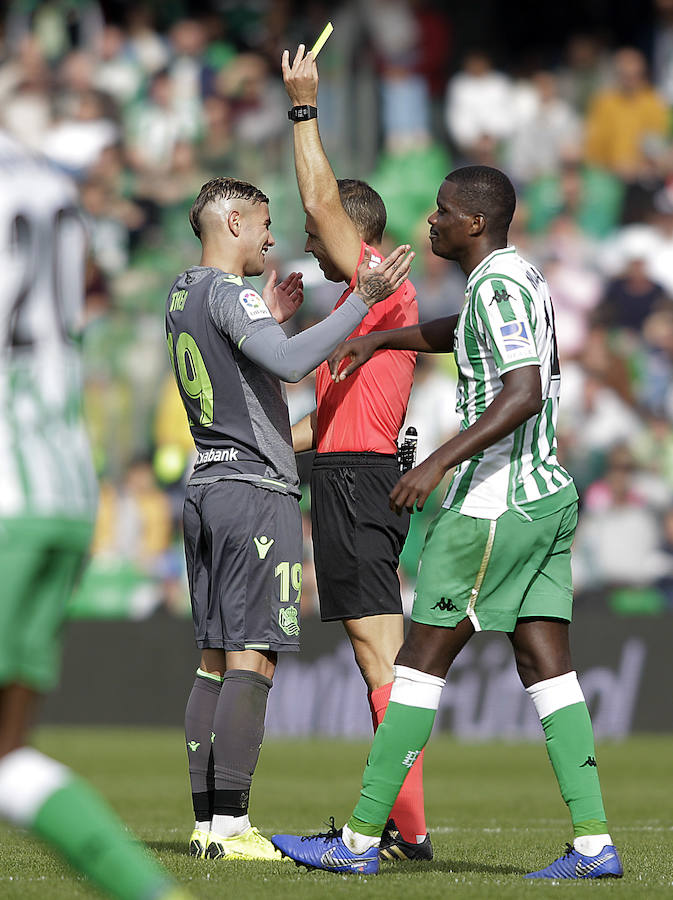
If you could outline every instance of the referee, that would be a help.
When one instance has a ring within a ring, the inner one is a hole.
[[[322,621],[342,620],[368,691],[374,729],[383,721],[393,680],[393,663],[405,637],[397,568],[409,525],[408,511],[398,515],[389,509],[388,496],[400,477],[396,457],[398,435],[405,417],[413,379],[416,353],[381,352],[346,382],[333,382],[326,362],[316,370],[316,411],[293,427],[294,451],[317,449],[311,480],[312,535]],[[336,180],[322,146],[317,123],[318,70],[313,57],[300,46],[291,66],[287,50],[282,61],[283,76],[292,107],[288,116],[294,123],[294,150],[297,179],[306,217],[306,251],[314,254],[327,280],[349,284],[334,308],[346,302],[355,285],[355,272],[367,252],[373,266],[381,262],[380,246],[386,223],[386,209],[380,196],[364,181]],[[432,859],[432,846],[425,822],[422,776],[422,757],[411,770],[396,802],[381,843],[382,859]],[[415,289],[407,279],[396,292],[375,307],[355,329],[350,337],[419,323]]]

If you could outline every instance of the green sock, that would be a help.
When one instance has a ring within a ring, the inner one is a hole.
[[[60,851],[75,868],[89,876],[97,885],[121,900],[153,900],[165,894],[173,884],[172,880],[159,864],[151,859],[147,852],[97,794],[83,781],[74,777],[50,795],[40,808],[32,825],[32,830]]]
[[[428,741],[437,710],[405,705],[391,701],[388,705],[385,717],[376,732],[363,777],[363,784],[360,799],[348,824],[352,831],[378,837],[382,832],[409,769]]]
[[[542,723],[545,732],[548,755],[558,781],[562,796],[569,809],[576,837],[589,834],[607,833],[607,826],[596,762],[592,723],[585,703],[579,702],[562,708],[543,718]]]

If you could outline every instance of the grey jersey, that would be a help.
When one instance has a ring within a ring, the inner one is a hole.
[[[248,358],[239,348],[246,340],[267,329],[280,329],[254,287],[240,276],[227,274],[216,268],[194,267],[179,275],[169,292],[166,315],[167,340],[176,378],[198,454],[191,479],[192,483],[221,478],[241,479],[299,495],[299,486],[284,388],[278,378]]]

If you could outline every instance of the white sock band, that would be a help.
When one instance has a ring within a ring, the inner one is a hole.
[[[394,680],[389,701],[409,706],[437,710],[439,705],[442,690],[446,680],[406,666],[393,665]]]
[[[540,720],[560,709],[577,703],[584,702],[584,696],[578,681],[576,671],[568,673],[536,683],[526,689],[534,704]]]
[[[13,824],[25,827],[32,825],[39,811],[49,797],[71,779],[71,772],[65,766],[29,747],[22,747],[8,754],[0,760],[0,815]]]
[[[609,834],[605,834],[576,837],[573,842],[573,845],[576,850],[586,856],[596,856],[601,853],[604,847],[612,844],[612,840]]]
[[[354,853],[359,854],[365,853],[371,848],[380,844],[380,837],[367,836],[353,831],[345,824],[342,830],[342,838],[347,847]]]

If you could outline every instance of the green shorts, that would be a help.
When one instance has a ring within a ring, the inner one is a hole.
[[[43,693],[56,685],[60,671],[61,635],[68,600],[86,559],[92,532],[92,522],[80,520],[29,518],[0,518],[0,569],[3,584],[0,594],[0,687],[17,682]]]
[[[446,509],[441,510],[430,526],[420,561],[412,618],[414,622],[443,627],[454,627],[467,616],[476,630],[513,631],[520,617],[550,617],[570,621],[572,616],[572,588],[570,552],[577,523],[577,502],[541,518],[529,522],[510,510],[495,520],[474,518]]]

